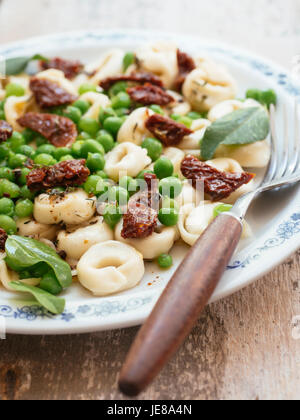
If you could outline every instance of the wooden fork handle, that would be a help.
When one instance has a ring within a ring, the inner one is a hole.
[[[136,396],[148,386],[176,351],[191,331],[203,309],[207,304],[220,280],[240,240],[242,232],[242,224],[235,218],[227,214],[221,214],[207,229],[190,251],[187,256],[174,275],[145,324],[141,329],[134,342],[128,355],[120,376],[119,385],[122,392],[129,396]]]

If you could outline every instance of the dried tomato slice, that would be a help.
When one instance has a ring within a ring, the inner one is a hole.
[[[156,104],[161,106],[165,106],[169,104],[174,101],[174,98],[161,88],[157,86],[153,85],[149,83],[143,85],[130,88],[127,89],[127,92],[133,101],[143,105],[149,105]]]
[[[160,78],[153,74],[148,72],[134,72],[130,75],[122,75],[114,77],[110,77],[101,81],[100,86],[106,91],[110,89],[115,83],[122,81],[127,82],[131,82],[139,84],[149,83],[156,86],[163,87],[163,84]]]
[[[204,182],[204,190],[206,194],[210,196],[213,201],[218,201],[226,198],[243,185],[248,183],[253,179],[255,175],[247,172],[241,173],[229,173],[218,170],[204,162],[199,161],[198,159],[192,156],[188,156],[182,161],[181,168],[182,174],[188,179],[192,181],[194,188],[196,188],[197,182],[200,181]]]
[[[5,121],[4,120],[0,120],[0,143],[7,141],[12,135],[13,133],[13,129],[10,124],[9,124]]]
[[[158,181],[154,174],[145,174],[144,178],[146,182],[147,188],[134,196],[129,201],[127,213],[124,215],[123,222],[123,227],[121,235],[125,239],[143,239],[151,236],[157,226],[158,218],[158,206],[159,202]]]
[[[76,100],[77,96],[73,95],[62,88],[56,83],[51,82],[51,81],[35,77],[30,80],[30,88],[33,93],[37,103],[41,108],[47,108],[70,104]]]
[[[183,139],[186,136],[193,133],[191,130],[184,125],[176,122],[173,120],[162,116],[157,114],[150,116],[146,123],[146,127],[155,137],[163,142],[165,146],[169,147],[170,146],[175,146],[179,144]]]
[[[40,65],[42,69],[42,70],[55,69],[60,70],[64,72],[66,78],[71,79],[75,78],[76,76],[82,72],[84,68],[83,64],[79,61],[63,59],[59,57],[55,57],[50,60],[46,61],[40,61]]]
[[[36,191],[47,190],[53,188],[62,186],[65,187],[71,187],[83,184],[87,179],[90,174],[89,169],[85,165],[86,161],[84,159],[80,160],[76,160],[68,161],[61,162],[51,167],[44,167],[35,169],[30,172],[27,177],[27,184],[28,188],[32,191]]]
[[[1,228],[0,229],[0,251],[4,251],[5,249],[6,240],[8,239],[8,236],[6,232]]]
[[[21,126],[29,128],[37,132],[46,138],[52,144],[57,147],[61,147],[70,146],[76,139],[78,135],[76,125],[70,119],[53,114],[29,112],[17,120]]]
[[[181,91],[181,89],[186,77],[196,68],[196,65],[192,57],[178,49],[177,52],[177,59],[179,71],[175,82],[175,86],[178,91]]]

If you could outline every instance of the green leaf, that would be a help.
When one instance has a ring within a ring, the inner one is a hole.
[[[212,159],[217,148],[220,144],[231,145],[243,145],[265,140],[269,134],[270,126],[269,117],[267,111],[261,107],[253,107],[235,111],[216,121],[207,129],[201,144],[201,155],[204,160]]]
[[[17,281],[11,282],[8,284],[15,290],[19,292],[24,292],[32,294],[38,302],[40,304],[50,312],[54,314],[60,314],[64,312],[65,306],[65,300],[61,298],[56,297],[45,291],[36,287],[30,286]]]
[[[47,264],[53,270],[60,285],[65,288],[71,285],[72,279],[71,269],[69,265],[59,257],[53,249],[43,243],[30,238],[21,237],[21,236],[12,235],[7,239],[5,248],[7,256],[6,261],[9,267],[16,271],[23,271],[42,262]]]
[[[25,70],[28,65],[30,61],[34,61],[39,60],[48,61],[48,59],[39,54],[37,54],[31,57],[23,57],[11,58],[6,60],[6,74],[7,76],[16,75],[21,73]]]

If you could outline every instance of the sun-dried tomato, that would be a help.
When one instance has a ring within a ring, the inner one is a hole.
[[[83,158],[82,160],[74,160],[61,162],[51,167],[44,167],[35,169],[30,172],[27,177],[27,184],[28,188],[32,191],[36,191],[47,190],[57,187],[72,187],[76,186],[81,185],[85,183],[90,173],[89,169],[85,165],[86,162]]]
[[[182,86],[185,80],[189,73],[191,73],[196,67],[196,65],[192,57],[178,49],[177,52],[177,59],[179,71],[175,82],[175,86],[178,91],[181,91]]]
[[[183,139],[186,135],[192,134],[192,131],[184,125],[173,120],[157,114],[150,116],[146,123],[146,128],[158,139],[162,141],[164,145],[168,147],[171,146],[175,146],[179,144]]]
[[[0,251],[4,251],[5,249],[6,240],[8,239],[8,236],[6,232],[1,228],[0,229]]]
[[[37,78],[39,77],[33,77],[30,82],[30,88],[34,95],[36,101],[38,105],[42,108],[49,108],[63,105],[67,105],[73,103],[77,98],[77,97],[64,89],[57,84],[48,80]]]
[[[147,105],[156,104],[161,106],[165,106],[169,104],[174,101],[174,98],[170,95],[163,89],[157,86],[153,85],[147,82],[145,85],[132,87],[127,89],[127,93],[128,93],[132,100],[143,105]]]
[[[207,195],[210,196],[213,201],[218,201],[227,198],[235,191],[243,185],[248,183],[253,179],[255,175],[247,172],[239,173],[229,173],[217,170],[217,169],[203,162],[192,156],[188,156],[182,161],[181,168],[182,174],[188,179],[192,181],[194,188],[196,188],[198,182],[204,182],[204,190]]]
[[[30,112],[18,119],[18,123],[23,127],[29,128],[37,132],[43,136],[51,143],[57,147],[61,147],[70,146],[76,139],[78,134],[76,126],[73,121],[68,118],[52,114]]]
[[[64,72],[66,78],[71,79],[75,78],[75,77],[83,71],[84,67],[82,63],[80,61],[70,60],[63,59],[59,57],[55,57],[50,60],[46,61],[40,61],[40,65],[43,70],[54,69],[60,70]]]
[[[142,84],[149,83],[156,86],[163,87],[163,84],[160,78],[152,73],[146,72],[134,72],[129,75],[123,75],[112,77],[105,79],[100,82],[100,86],[106,91],[110,89],[115,83],[122,81],[127,82],[131,82],[139,84]]]
[[[9,124],[5,121],[4,120],[0,120],[0,143],[7,141],[12,135],[13,133],[13,129],[10,124]]]
[[[127,212],[124,216],[123,221],[123,227],[121,235],[125,239],[142,239],[151,236],[157,226],[158,218],[158,206],[159,202],[158,181],[154,174],[145,174],[144,178],[146,182],[146,189],[145,189],[133,196],[129,202]]]

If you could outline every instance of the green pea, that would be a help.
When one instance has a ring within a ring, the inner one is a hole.
[[[154,172],[150,170],[144,170],[142,171],[138,174],[137,179],[141,179],[144,180],[144,175],[148,173],[150,174],[154,174]]]
[[[71,149],[66,147],[61,147],[63,148],[56,148],[53,155],[56,160],[60,160],[63,156],[70,155],[71,153]]]
[[[83,115],[88,111],[91,106],[91,104],[87,101],[80,99],[73,103],[73,107],[75,107],[79,109]]]
[[[83,83],[79,88],[79,94],[82,95],[85,93],[90,92],[96,92],[98,91],[98,87],[97,86],[90,83]]]
[[[24,199],[26,200],[21,200],[17,202],[15,209],[16,216],[19,218],[25,218],[31,216],[33,213],[34,206],[32,202],[28,199]]]
[[[123,71],[126,72],[129,67],[133,64],[134,64],[135,60],[135,53],[133,52],[127,52],[124,57],[123,60]]]
[[[86,182],[83,186],[84,190],[89,194],[99,195],[104,193],[108,191],[108,186],[103,179],[99,176],[95,175],[90,175],[92,176],[89,176]]]
[[[47,154],[43,153],[44,154],[37,155],[34,160],[34,163],[38,165],[47,166],[52,166],[56,164],[57,162],[52,155]]]
[[[116,83],[109,89],[109,96],[112,98],[117,95],[117,94],[121,92],[125,92],[128,86],[128,83],[123,81],[120,81]]]
[[[191,113],[190,111],[187,115],[188,118],[194,120],[202,119],[203,117],[203,115],[197,112],[193,111]]]
[[[154,167],[154,172],[159,179],[161,179],[169,177],[173,175],[174,169],[173,163],[166,157],[162,157],[156,161]]]
[[[73,106],[69,106],[64,113],[64,116],[70,119],[76,124],[78,124],[81,118],[82,118],[82,114],[81,110],[77,107]]]
[[[20,195],[20,190],[19,186],[12,182],[7,180],[8,179],[3,179],[1,180],[0,181],[0,196],[3,197],[12,198],[10,199],[18,198]]]
[[[56,148],[56,147],[50,144],[44,144],[46,145],[39,146],[36,151],[36,155],[45,154],[46,154],[50,155],[54,157],[57,149]]]
[[[160,255],[157,261],[159,266],[160,267],[164,269],[169,269],[173,264],[173,259],[171,255],[165,254],[161,254],[163,255]]]
[[[61,162],[67,161],[71,161],[74,160],[73,156],[71,155],[64,155],[66,156],[62,156],[59,160]]]
[[[71,153],[75,158],[79,158],[81,155],[81,151],[82,147],[85,142],[83,141],[77,141],[72,145],[71,149]]]
[[[266,90],[268,91],[263,91],[261,94],[261,98],[262,102],[266,105],[269,110],[271,106],[272,105],[276,106],[277,102],[277,95],[275,91],[273,90]]]
[[[57,295],[61,293],[63,290],[56,277],[54,272],[52,271],[51,271],[47,273],[42,277],[39,287],[43,290],[44,290],[53,295]]]
[[[114,229],[117,224],[119,223],[122,218],[122,212],[119,206],[113,205],[107,205],[104,211],[103,217],[105,222],[112,228],[110,229]]]
[[[120,187],[127,190],[130,194],[131,195],[138,191],[138,181],[129,176],[124,176],[124,177],[120,179],[119,184]]]
[[[159,186],[160,194],[164,196],[167,196],[173,199],[180,195],[182,191],[182,183],[178,178],[174,177],[167,177],[169,178],[165,178],[160,181]]]
[[[129,195],[128,191],[124,188],[117,186],[113,186],[115,187],[111,187],[108,191],[108,200],[113,203],[114,202],[118,202],[119,205],[122,206],[127,204],[129,200]]]
[[[85,132],[81,132],[77,138],[77,141],[86,140],[90,139],[91,137],[91,135]]]
[[[89,153],[87,158],[86,165],[91,171],[103,170],[105,166],[105,161],[104,157],[102,153]]]
[[[3,101],[0,101],[0,111],[3,111],[5,106],[5,100],[1,100]]]
[[[228,204],[220,204],[214,208],[213,216],[214,218],[218,217],[221,213],[227,212],[231,210],[233,206]]]
[[[184,116],[180,117],[177,121],[177,122],[182,124],[186,126],[186,127],[190,129],[192,125],[193,121],[191,118]]]
[[[10,150],[8,145],[9,144],[4,143],[0,144],[0,158],[1,160],[7,158],[9,156],[10,152]]]
[[[10,83],[6,85],[5,89],[6,93],[6,97],[15,96],[20,97],[25,95],[25,90],[22,85],[15,83]]]
[[[27,177],[30,172],[31,172],[30,169],[26,168],[22,168],[20,171],[20,175],[18,175],[17,180],[18,184],[21,185],[26,185],[27,181]]]
[[[96,141],[102,145],[105,151],[105,153],[107,153],[113,149],[115,145],[114,139],[111,134],[104,130],[100,130],[100,131],[97,137],[96,136]]]
[[[156,104],[149,106],[149,110],[150,109],[157,114],[164,115],[164,111],[163,110],[159,105],[154,105]]]
[[[48,111],[49,113],[60,116],[63,116],[65,111],[66,107],[65,105],[60,105],[62,106],[53,107]]]
[[[26,141],[24,137],[21,133],[15,132],[13,132],[12,136],[9,141],[9,143],[10,147],[13,152],[16,152],[19,147],[25,145],[26,143]]]
[[[120,117],[128,116],[130,113],[130,109],[126,108],[117,108],[119,109],[115,109],[116,116],[122,118]]]
[[[80,152],[80,156],[84,158],[87,158],[89,153],[99,153],[104,155],[105,153],[103,146],[100,144],[95,140],[90,139],[83,142]]]
[[[168,227],[175,226],[178,222],[179,218],[179,214],[177,210],[173,208],[162,208],[159,213],[159,221],[164,225]]]
[[[35,142],[37,147],[47,144],[48,142],[46,138],[40,135],[39,135],[35,138]]]
[[[92,137],[95,136],[100,129],[100,127],[99,123],[95,119],[89,118],[83,118],[85,117],[81,118],[78,124],[80,130],[85,132],[91,135]]]
[[[120,129],[124,122],[122,118],[116,117],[110,117],[106,119],[103,124],[104,129],[106,130],[115,137],[116,137]]]
[[[21,154],[26,156],[30,158],[32,158],[34,157],[36,153],[33,147],[32,147],[28,145],[21,145],[16,151],[17,154]]]
[[[26,129],[22,132],[23,137],[24,137],[27,144],[33,141],[36,136],[36,132],[35,132],[32,130],[28,128],[24,128]]]
[[[180,207],[177,202],[169,197],[165,196],[162,200],[162,208],[172,208],[178,211],[179,213]]]
[[[155,139],[151,138],[146,138],[143,142],[141,146],[141,147],[146,149],[149,157],[150,157],[152,161],[155,161],[159,159],[163,151],[163,147],[161,142]]]
[[[14,202],[10,199],[5,197],[0,199],[0,214],[2,214],[6,215],[10,217],[13,217],[14,213]]]
[[[108,175],[102,170],[98,171],[94,174],[98,176],[99,176],[103,179],[109,179]]]
[[[114,109],[125,108],[129,108],[131,104],[131,100],[129,95],[125,92],[121,92],[116,95],[116,96],[112,98],[112,108]]]
[[[34,192],[30,191],[27,185],[23,185],[25,186],[21,187],[20,192],[20,196],[25,199],[34,200],[35,194]]]
[[[0,179],[6,179],[12,182],[15,180],[15,176],[13,170],[7,167],[1,167],[0,170]]]
[[[99,120],[102,125],[103,125],[105,120],[108,118],[112,117],[116,117],[116,111],[111,108],[104,108],[100,110],[99,115]]]
[[[255,89],[249,89],[246,93],[246,98],[251,99],[253,99],[259,102],[261,102],[261,92],[262,94],[261,90]]]
[[[13,235],[17,233],[17,226],[14,220],[10,217],[6,215],[0,215],[0,228],[1,228],[9,235]]]
[[[13,169],[23,167],[25,162],[28,160],[28,157],[22,154],[11,154],[9,158],[8,163],[9,167]]]
[[[4,120],[5,122],[6,118],[5,111],[4,110],[0,110],[0,120]]]
[[[174,121],[178,121],[181,117],[182,119],[182,116],[178,114],[172,114],[171,116],[171,120],[172,118]]]

